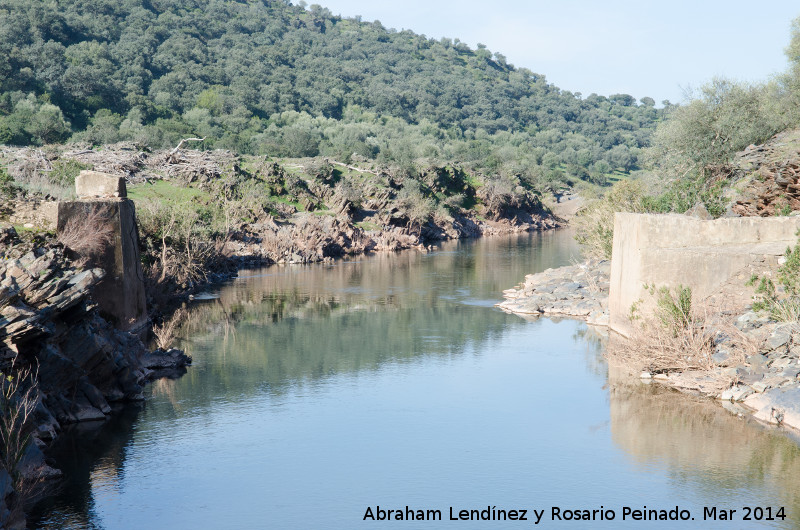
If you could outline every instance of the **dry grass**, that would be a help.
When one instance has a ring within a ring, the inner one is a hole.
[[[771,316],[778,322],[800,322],[800,301],[795,297],[791,297],[775,302],[770,309]]]
[[[642,183],[636,180],[622,180],[614,185],[603,198],[592,201],[578,211],[571,223],[576,229],[575,238],[582,247],[583,255],[590,258],[610,259],[612,251],[614,220],[615,212],[641,212],[646,211],[641,202],[645,192]]]
[[[91,207],[85,218],[74,217],[69,220],[57,236],[59,242],[82,257],[89,260],[96,258],[113,242],[114,234],[110,220],[113,214],[110,208],[106,206]]]
[[[745,363],[747,357],[760,353],[760,340],[750,335],[749,336],[733,325],[731,318],[726,319],[721,317],[714,324],[714,328],[726,337],[724,344],[730,355],[728,359],[724,364],[727,366],[737,366]]]
[[[693,315],[685,328],[676,333],[662,324],[657,318],[644,319],[626,340],[615,341],[609,347],[607,355],[610,361],[621,364],[637,371],[647,371],[653,373],[662,373],[691,370],[709,370],[714,367],[713,355],[713,339],[715,332],[705,325],[704,319]]]
[[[0,373],[1,378],[0,385],[0,466],[8,472],[12,479],[15,492],[13,506],[9,507],[14,515],[20,515],[25,503],[37,494],[43,481],[42,477],[26,476],[20,472],[19,464],[31,440],[34,423],[34,412],[40,396],[36,372],[28,367],[20,370],[15,370],[13,375]]]
[[[718,307],[705,303],[691,309],[686,316],[684,326],[676,326],[665,323],[663,314],[657,314],[637,321],[637,325],[627,339],[612,341],[607,351],[609,361],[635,371],[647,371],[653,374],[675,372],[699,371],[711,374],[719,365],[731,367],[744,364],[747,356],[759,353],[759,340],[744,333],[733,325],[733,316],[722,312]],[[728,358],[723,362],[716,362],[712,356],[715,350],[715,339],[728,353]],[[729,386],[731,381],[725,380],[723,386]]]
[[[183,307],[174,313],[169,319],[165,321],[159,326],[153,326],[153,332],[157,348],[164,350],[168,350],[173,344],[175,337],[175,333],[179,325],[186,319],[187,312]]]

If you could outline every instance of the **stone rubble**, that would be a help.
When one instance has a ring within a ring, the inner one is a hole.
[[[786,215],[800,210],[800,167],[797,146],[800,139],[800,129],[779,132],[762,145],[751,145],[737,155],[731,163],[718,168],[719,176],[733,183],[727,195],[731,200],[727,215],[754,216],[763,216]]]
[[[700,393],[720,400],[725,404],[745,405],[735,411],[750,410],[755,418],[763,422],[800,429],[800,323],[777,323],[762,315],[748,311],[735,319],[735,326],[754,344],[758,346],[758,351],[745,357],[742,363],[731,362],[729,337],[721,333],[717,337],[713,356],[716,366],[708,371],[673,372],[668,374],[642,374],[643,379],[654,379],[680,390]],[[729,385],[723,385],[722,390],[719,382],[730,381]]]
[[[591,260],[579,264],[546,270],[540,273],[527,275],[524,282],[518,287],[504,291],[505,302],[497,304],[502,310],[519,314],[581,317],[591,324],[604,326],[608,324],[608,297],[610,264],[608,260]]]

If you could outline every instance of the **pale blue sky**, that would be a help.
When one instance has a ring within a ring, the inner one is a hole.
[[[659,102],[665,99],[682,102],[684,89],[697,88],[717,74],[742,81],[758,81],[785,70],[787,63],[783,50],[788,43],[790,21],[800,15],[799,1],[683,0],[657,2],[622,0],[593,1],[589,0],[495,0],[491,2],[468,0],[406,0],[389,2],[370,0],[307,0],[309,4],[317,3],[344,17],[361,15],[365,21],[378,20],[388,28],[409,29],[433,38],[457,38],[473,47],[479,42],[506,56],[509,62],[545,75],[549,81],[564,89],[588,95],[593,92],[604,95],[627,93],[639,98],[650,96]]]

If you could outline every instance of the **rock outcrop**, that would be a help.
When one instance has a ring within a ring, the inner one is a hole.
[[[737,155],[733,163],[725,167],[722,173],[733,185],[731,194],[733,199],[730,209],[734,214],[744,216],[763,216],[786,215],[795,211],[800,211],[800,130],[792,130],[779,133],[763,144],[750,146]]]
[[[71,265],[61,246],[37,247],[19,256],[23,245],[17,243],[13,227],[1,230],[0,258],[0,373],[19,379],[24,387],[37,389],[27,399],[35,399],[32,419],[14,427],[32,429],[32,438],[12,475],[20,474],[27,483],[51,479],[61,474],[46,464],[41,448],[53,440],[65,424],[104,419],[112,413],[112,403],[127,400],[140,400],[147,371],[139,360],[147,351],[137,336],[117,329],[99,315],[89,293],[104,279],[105,272],[98,268],[80,270]],[[19,494],[12,489],[0,496],[0,527],[20,523]],[[2,413],[11,417],[12,411],[4,409]],[[23,398],[16,396],[10,403]],[[27,373],[30,378],[20,378]]]
[[[600,325],[608,325],[608,298],[610,263],[606,260],[601,261],[591,260],[586,262],[554,269],[548,269],[540,273],[527,275],[524,282],[519,287],[504,291],[505,302],[496,305],[502,309],[513,313],[535,315],[583,317],[591,324]]]
[[[96,305],[90,298],[90,291],[103,280],[105,273],[100,269],[78,270],[68,265],[59,247],[32,251],[20,258],[0,261],[0,364],[3,372],[9,373],[12,365],[33,367],[37,371],[44,408],[38,412],[39,416],[49,416],[40,426],[37,437],[41,440],[51,440],[61,424],[93,419],[103,419],[111,410],[109,402],[141,399],[145,373],[139,358],[147,352],[140,340],[131,334],[118,330],[97,314]]]

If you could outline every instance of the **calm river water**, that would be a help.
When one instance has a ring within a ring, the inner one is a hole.
[[[323,266],[275,268],[243,272],[240,278],[216,291],[220,298],[196,304],[183,330],[182,345],[196,362],[182,379],[152,384],[145,404],[127,408],[101,428],[82,426],[63,438],[54,456],[69,478],[60,494],[43,503],[30,523],[33,528],[189,529],[444,527],[481,528],[535,526],[534,510],[545,510],[541,525],[566,527],[679,526],[690,528],[795,527],[800,519],[800,449],[790,437],[744,421],[715,404],[608,374],[599,336],[580,321],[527,320],[494,309],[502,290],[520,282],[525,274],[568,263],[578,253],[568,232],[448,243],[433,253],[382,254]],[[622,520],[624,507],[687,510],[696,521],[663,523]],[[450,511],[487,509],[528,509],[527,521],[449,521]],[[369,507],[375,515],[386,509],[441,510],[442,522],[387,522],[363,520]],[[552,510],[601,509],[615,511],[615,521],[552,522]],[[785,507],[786,519],[748,523],[742,520],[743,507]],[[704,507],[736,509],[733,522],[703,521]]]

